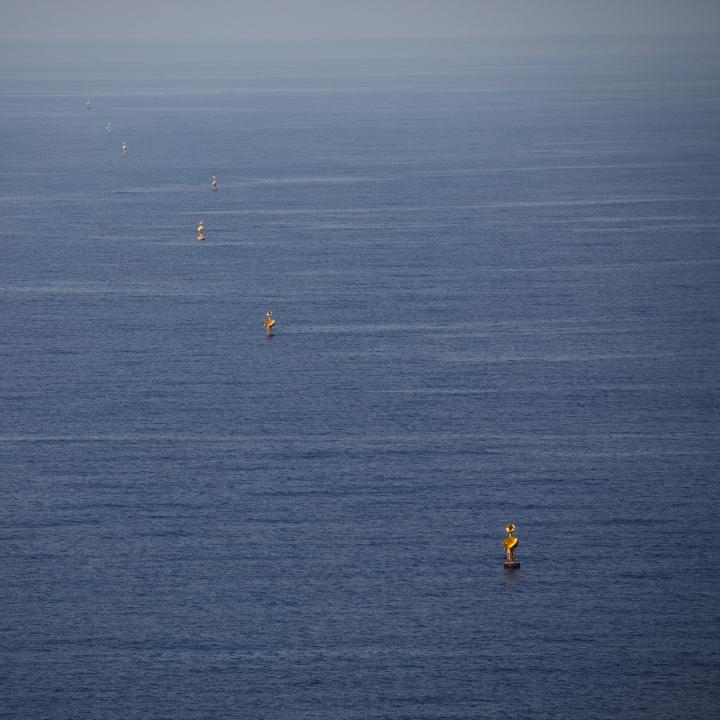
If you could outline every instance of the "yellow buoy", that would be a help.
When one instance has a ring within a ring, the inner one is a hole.
[[[272,316],[273,315],[272,311],[268,311],[265,315],[264,325],[265,335],[269,337],[274,334],[274,327],[276,323]]]
[[[201,241],[205,240],[205,236],[204,231],[205,230],[203,221],[201,220],[198,225],[197,230],[197,240]]]
[[[513,532],[517,529],[513,523],[509,523],[505,528],[505,530],[509,535],[503,539],[503,544],[506,554],[506,558],[503,564],[504,568],[509,569],[514,569],[519,568],[520,564],[515,555],[519,542],[517,537],[513,536]]]

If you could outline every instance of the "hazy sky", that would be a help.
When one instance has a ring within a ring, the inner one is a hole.
[[[0,37],[75,38],[184,38],[188,37],[253,38],[452,37],[459,36],[575,34],[653,34],[679,32],[720,32],[720,0],[0,0]]]

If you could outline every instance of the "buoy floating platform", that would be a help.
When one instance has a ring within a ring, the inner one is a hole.
[[[198,223],[197,232],[197,240],[199,241],[203,241],[205,240],[204,227],[204,223],[202,220]]]
[[[276,323],[272,311],[268,311],[265,315],[264,326],[264,330],[266,337],[272,337],[274,334],[274,327]]]
[[[517,547],[519,543],[518,538],[513,535],[513,533],[516,529],[515,524],[510,523],[505,527],[505,531],[509,534],[503,540],[503,544],[506,554],[506,558],[503,564],[504,569],[513,570],[520,567],[520,563],[516,556]]]

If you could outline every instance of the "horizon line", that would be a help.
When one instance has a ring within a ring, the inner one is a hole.
[[[248,35],[228,36],[220,35],[169,36],[133,35],[103,36],[86,37],[82,36],[46,36],[26,35],[0,36],[0,40],[37,41],[98,42],[139,40],[148,41],[171,41],[194,42],[211,40],[216,41],[305,41],[309,42],[328,41],[383,41],[434,40],[438,41],[453,40],[528,39],[553,39],[576,38],[616,39],[686,37],[720,37],[720,30],[708,29],[702,30],[667,32],[592,33],[588,32],[518,33],[423,35],[333,35],[308,36],[288,35]]]

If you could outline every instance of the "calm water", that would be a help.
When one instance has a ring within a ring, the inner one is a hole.
[[[0,211],[2,218],[0,424],[0,717],[25,719],[258,718],[278,719],[715,718],[720,704],[719,499],[720,56],[668,49],[610,53],[578,43],[573,50],[453,48],[290,49],[284,56],[222,49],[211,58],[197,48],[143,62],[131,51],[4,51],[0,80]],[[519,525],[521,571],[502,572],[502,528],[510,519]],[[270,308],[279,322],[276,338],[264,339],[261,319]],[[207,242],[194,240],[197,220],[205,219]]]

